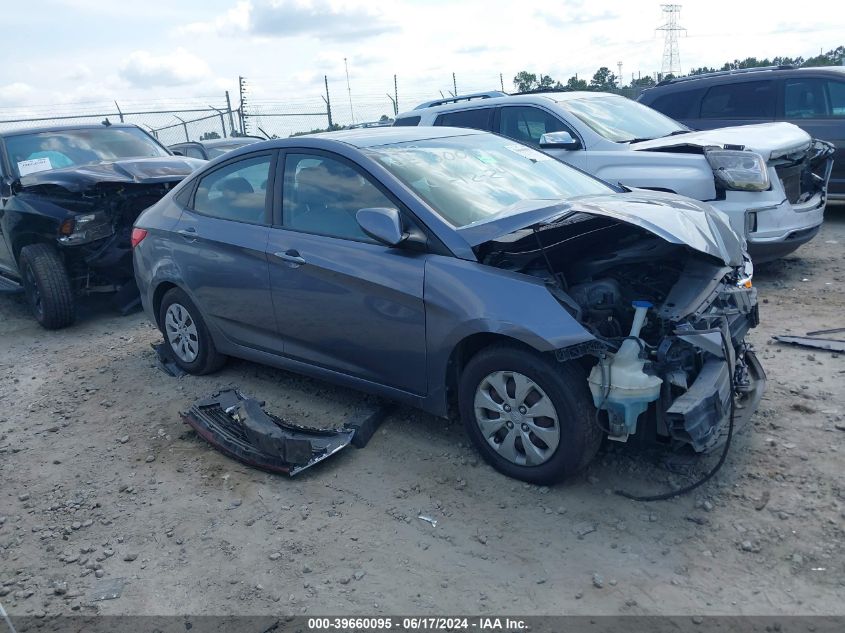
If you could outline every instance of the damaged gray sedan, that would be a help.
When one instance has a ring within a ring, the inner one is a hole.
[[[635,434],[702,453],[723,444],[731,429],[754,413],[765,383],[764,373],[744,337],[758,322],[757,299],[744,246],[721,213],[702,203],[674,195],[618,189],[512,140],[466,129],[406,127],[358,130],[252,144],[206,165],[140,216],[133,232],[135,273],[146,312],[162,331],[178,365],[198,375],[220,369],[227,355],[244,358],[353,387],[446,416],[454,403],[477,449],[498,471],[529,482],[550,483],[574,474],[593,458],[603,437],[623,442]]]

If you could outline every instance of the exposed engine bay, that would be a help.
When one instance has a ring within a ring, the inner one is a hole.
[[[752,287],[750,261],[736,268],[686,246],[671,243],[647,231],[612,218],[576,211],[551,224],[524,229],[478,246],[480,259],[486,264],[543,278],[560,303],[595,337],[595,345],[573,354],[561,349],[560,361],[580,356],[590,369],[589,385],[600,416],[596,417],[611,440],[625,441],[647,422],[661,441],[690,445],[697,452],[712,450],[723,443],[735,395],[738,411],[753,412],[761,395],[766,376],[744,340],[747,331],[758,324],[756,289]]]
[[[82,292],[111,291],[132,280],[132,267],[130,238],[133,224],[142,211],[162,198],[175,183],[167,182],[145,183],[122,183],[104,182],[80,191],[72,191],[55,184],[36,185],[23,188],[19,195],[21,201],[54,216],[64,212],[65,217],[60,223],[57,244],[63,253],[69,276],[77,289]]]

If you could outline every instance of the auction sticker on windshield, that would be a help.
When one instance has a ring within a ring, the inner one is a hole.
[[[25,176],[34,173],[49,170],[53,168],[49,158],[44,157],[16,162],[20,176]]]
[[[536,162],[547,160],[552,160],[552,157],[534,149],[520,144],[510,144],[505,146],[505,148],[524,157]]]

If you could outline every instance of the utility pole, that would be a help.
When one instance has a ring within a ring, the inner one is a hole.
[[[453,79],[453,85],[454,95],[456,98],[458,94],[456,84],[456,77],[455,72],[452,73]]]
[[[241,134],[246,136],[248,127],[247,127],[245,106],[246,104],[246,82],[245,77],[239,76],[239,105]]]
[[[348,58],[344,57],[344,61],[346,78],[348,95],[349,106],[350,110],[351,121],[354,125],[355,120],[352,102],[351,92],[351,88],[349,78],[347,59]]]
[[[617,76],[620,83],[620,85],[623,80],[622,71],[623,62],[618,60],[617,64],[618,70],[618,74]]]
[[[655,30],[659,31],[663,31],[665,35],[664,40],[664,47],[661,74],[664,78],[669,74],[676,76],[681,75],[681,69],[678,42],[678,33],[687,31],[677,23],[682,5],[678,4],[661,4],[662,11],[666,16],[666,22]]]
[[[327,112],[328,126],[330,130],[333,126],[331,107],[329,91],[327,77],[327,75],[324,75],[324,80],[326,93],[324,97],[322,97],[326,105]]]
[[[504,94],[503,76],[502,72],[501,74],[500,72],[500,82],[501,90]]]
[[[398,75],[394,74],[394,107],[396,111],[396,114],[398,114],[398,87],[397,76]]]
[[[227,108],[230,127],[230,135],[233,135],[235,131],[233,114],[231,106],[230,96],[228,89],[225,92],[225,97]]]

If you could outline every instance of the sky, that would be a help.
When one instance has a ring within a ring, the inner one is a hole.
[[[664,35],[656,30],[664,21],[659,2],[651,0],[605,1],[394,0],[194,0],[31,0],[6,4],[3,11],[5,64],[0,65],[0,117],[80,110],[118,101],[126,109],[206,102],[219,106],[227,89],[236,101],[239,75],[247,78],[247,99],[257,106],[282,102],[303,110],[322,103],[323,77],[327,75],[336,119],[359,119],[393,110],[386,93],[393,94],[393,76],[397,76],[400,111],[453,89],[452,72],[459,92],[498,89],[512,90],[512,77],[521,70],[546,74],[562,81],[575,74],[588,80],[599,66],[607,66],[616,74],[621,61],[623,78],[660,71]],[[705,65],[714,67],[734,58],[811,55],[845,44],[845,13],[840,0],[816,0],[806,13],[783,1],[689,0],[682,3],[679,23],[688,30],[678,39],[682,70]],[[350,75],[347,91],[344,58]]]

